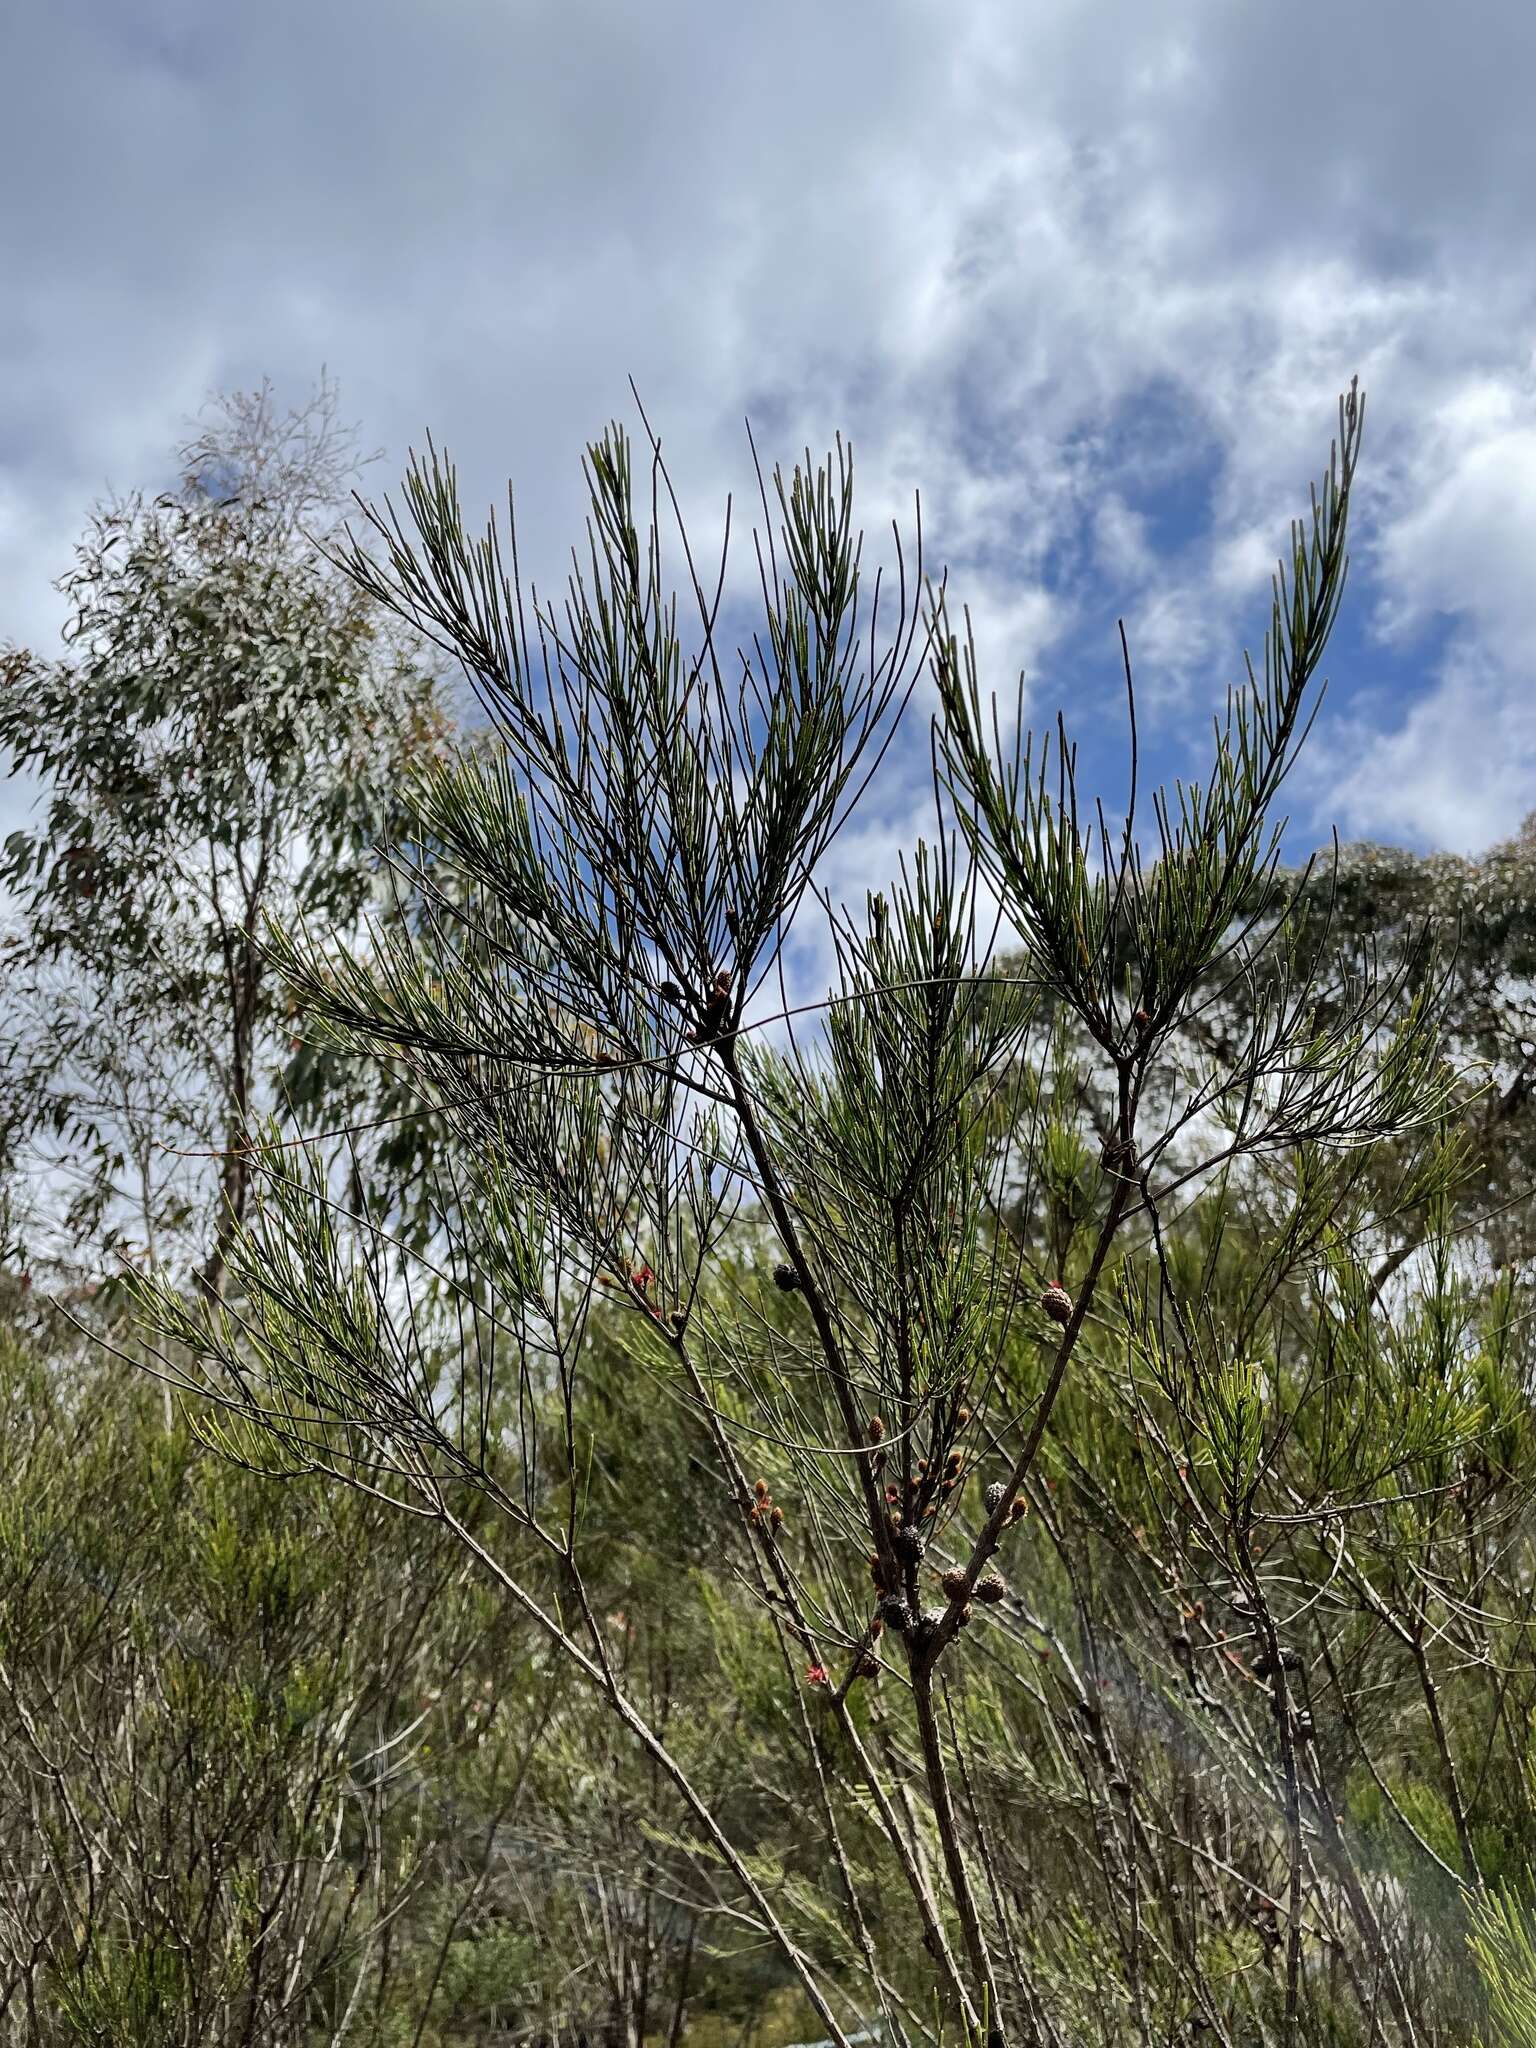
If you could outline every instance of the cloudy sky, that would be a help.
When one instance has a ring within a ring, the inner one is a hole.
[[[1414,1],[782,0],[258,0],[19,0],[0,29],[8,112],[0,137],[0,637],[49,646],[62,613],[52,589],[89,503],[106,488],[161,483],[186,419],[208,392],[270,377],[297,400],[327,364],[389,481],[428,428],[455,454],[472,504],[514,480],[527,550],[551,569],[578,528],[580,449],[639,385],[700,531],[749,480],[743,416],[775,457],[850,436],[872,530],[922,492],[927,544],[975,615],[983,679],[1010,691],[1023,667],[1035,719],[1068,708],[1093,786],[1121,788],[1117,615],[1126,617],[1159,767],[1198,772],[1210,713],[1265,624],[1269,569],[1334,432],[1338,391],[1357,372],[1370,395],[1353,579],[1330,663],[1330,702],[1292,796],[1297,831],[1475,850],[1512,831],[1536,805],[1536,273],[1529,230],[1536,196],[1536,12],[1514,0],[1458,7]],[[846,856],[877,868],[911,818],[887,809]]]

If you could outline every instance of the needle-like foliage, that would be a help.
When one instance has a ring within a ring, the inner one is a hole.
[[[1414,1387],[1387,1473],[1360,1454],[1349,1361],[1374,1355],[1345,1238],[1357,1159],[1386,1142],[1428,1150],[1406,1202],[1433,1202],[1454,1154],[1434,1140],[1453,1098],[1432,972],[1344,971],[1274,894],[1281,840],[1273,805],[1316,711],[1319,662],[1338,607],[1364,405],[1351,387],[1328,469],[1278,575],[1264,659],[1230,697],[1205,783],[1136,797],[1115,829],[1080,799],[1069,740],[1005,742],[937,591],[898,562],[894,605],[863,573],[846,451],[762,487],[761,628],[726,651],[726,562],[707,586],[684,537],[680,599],[663,564],[671,486],[653,438],[644,483],[617,427],[589,451],[590,524],[561,607],[524,600],[513,521],[467,534],[451,465],[432,450],[340,557],[365,592],[461,662],[488,714],[486,741],[417,776],[394,867],[414,911],[350,948],[301,921],[273,934],[270,949],[304,1007],[350,1052],[402,1061],[462,1141],[430,1256],[396,1242],[386,1214],[336,1214],[321,1174],[273,1130],[257,1151],[265,1190],[231,1254],[229,1301],[191,1306],[163,1279],[139,1289],[163,1370],[211,1400],[221,1443],[248,1462],[321,1469],[451,1526],[515,1607],[604,1699],[687,1818],[670,1840],[768,1940],[835,2042],[876,2018],[893,2039],[1062,2040],[1105,1930],[1045,1928],[1022,1872],[1027,1856],[985,1820],[983,1793],[1038,1801],[1064,1758],[1086,1771],[1106,1881],[1130,1885],[1127,2038],[1165,2039],[1191,2012],[1234,2042],[1232,2007],[1200,1981],[1168,1923],[1154,1936],[1140,1900],[1150,1840],[1135,1784],[1095,1680],[1054,1701],[1018,1674],[1020,1639],[1053,1626],[999,1571],[1032,1511],[1087,1629],[1082,1571],[1118,1570],[1137,1601],[1145,1546],[1238,1590],[1264,1649],[1267,1705],[1210,1739],[1282,1847],[1283,1981],[1246,2039],[1299,2039],[1308,1887],[1344,1900],[1366,1976],[1392,1960],[1378,1905],[1324,1869],[1288,1645],[1304,1614],[1263,1566],[1266,1514],[1298,1517],[1422,1477],[1477,1424],[1452,1340],[1387,1379]],[[620,1670],[586,1582],[594,1460],[583,1381],[595,1326],[622,1318],[636,1383],[683,1422],[722,1505],[718,1540],[776,1647],[770,1668],[835,1901],[755,1851]],[[888,744],[926,653],[937,685],[934,833],[859,913],[820,900],[817,869]],[[791,922],[825,911],[838,980],[813,1020],[773,1011]],[[1188,1077],[1179,1064],[1215,990],[1244,996],[1244,1027]],[[1096,1155],[1064,1108],[1075,1032],[1104,1110]],[[1271,1220],[1241,1279],[1230,1207],[1241,1189]],[[465,1519],[472,1494],[504,1516],[516,1540],[492,1550]],[[1050,1496],[1070,1468],[1092,1514],[1068,1527]],[[1431,1660],[1424,1628],[1404,1627],[1404,1651]]]

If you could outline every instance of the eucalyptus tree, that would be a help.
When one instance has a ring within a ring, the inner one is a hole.
[[[1447,1044],[1469,1075],[1461,1115],[1467,1168],[1454,1193],[1454,1222],[1462,1237],[1474,1240],[1493,1264],[1514,1268],[1536,1255],[1529,1195],[1536,1169],[1536,818],[1534,812],[1513,837],[1474,857],[1442,853],[1424,855],[1366,843],[1342,849],[1329,917],[1322,914],[1322,878],[1314,874],[1308,888],[1315,930],[1369,943],[1378,960],[1409,962],[1416,976],[1425,972],[1421,934],[1435,934],[1447,964],[1444,1012]],[[1397,1234],[1387,1243],[1378,1278],[1383,1287],[1419,1249],[1420,1239],[1413,1232]]]
[[[762,486],[759,633],[731,648],[722,622],[728,563],[707,577],[684,537],[680,596],[662,562],[671,486],[653,438],[645,482],[617,425],[588,451],[591,522],[563,607],[524,600],[513,528],[465,531],[452,466],[433,453],[336,553],[367,596],[461,663],[484,705],[496,745],[424,766],[408,785],[412,829],[395,856],[428,907],[419,923],[354,946],[300,917],[270,941],[295,997],[348,1054],[402,1062],[464,1140],[452,1209],[489,1227],[434,1248],[432,1300],[380,1214],[339,1215],[302,1145],[271,1130],[248,1216],[229,1242],[233,1306],[195,1302],[163,1276],[135,1288],[160,1371],[204,1398],[207,1430],[236,1458],[316,1470],[445,1525],[610,1710],[685,1817],[673,1834],[716,1903],[761,1932],[836,2043],[876,2017],[893,2039],[1074,2040],[1063,1939],[982,1811],[1005,1742],[1026,1779],[1090,1717],[1099,1787],[1134,1793],[1090,1693],[1034,1724],[997,1669],[1015,1598],[1003,1571],[1069,1423],[1121,1353],[1164,1395],[1158,1483],[1200,1489],[1205,1565],[1246,1600],[1267,1657],[1246,1788],[1282,1844],[1283,1980],[1240,2038],[1296,2041],[1311,1990],[1302,1925],[1314,1886],[1298,1701],[1282,1641],[1292,1592],[1266,1568],[1256,1479],[1274,1463],[1267,1424],[1295,1367],[1259,1287],[1235,1302],[1180,1248],[1179,1205],[1287,1164],[1295,1200],[1271,1250],[1287,1272],[1323,1270],[1326,1214],[1365,1147],[1422,1137],[1416,1198],[1431,1201],[1445,1169],[1431,1139],[1451,1100],[1432,981],[1366,972],[1339,980],[1251,904],[1279,870],[1278,795],[1306,734],[1340,593],[1363,406],[1351,387],[1327,471],[1281,562],[1263,658],[1230,693],[1204,783],[1131,796],[1116,827],[1081,795],[1065,727],[1039,744],[988,707],[946,598],[897,543],[895,587],[864,569],[846,450]],[[719,1617],[721,1653],[747,1718],[769,1716],[804,1789],[798,1853],[771,1849],[706,1781],[629,1682],[592,1589],[588,1470],[603,1451],[582,1396],[594,1318],[624,1318],[638,1384],[690,1420],[737,1593]],[[825,903],[839,974],[815,1025],[774,1011],[791,926],[818,905],[818,867],[861,797],[926,663],[936,683],[934,840],[910,849],[899,885],[854,909]],[[1235,2041],[1231,1998],[1145,1929],[1132,1902],[1129,2027],[1145,2042],[1197,2024]],[[1110,1108],[1096,1153],[1072,1157],[1028,1047],[1045,1015],[1072,1019]],[[1154,1119],[1159,1063],[1212,979],[1252,992],[1247,1032]],[[1065,1164],[1082,1195],[1054,1262],[1026,1220]],[[1101,1847],[1117,1884],[1138,1883],[1135,1803]],[[983,903],[990,893],[1024,951],[1005,969]],[[469,1506],[493,1506],[511,1533],[498,1548],[472,1525]]]
[[[11,833],[0,856],[0,887],[9,893],[0,1139],[34,1203],[29,1259],[57,1251],[68,1263],[89,1243],[199,1258],[205,1284],[216,1291],[250,1185],[242,1127],[253,1113],[286,1096],[316,1115],[327,1089],[345,1101],[357,1078],[317,1064],[261,949],[268,915],[310,914],[347,928],[377,889],[375,848],[406,761],[439,741],[445,722],[430,673],[354,583],[332,572],[319,547],[358,468],[355,438],[339,417],[336,386],[324,381],[310,401],[283,415],[268,387],[213,402],[180,455],[180,486],[153,498],[137,492],[97,508],[61,588],[70,605],[62,660],[14,648],[0,656],[0,751],[42,783],[37,823]],[[208,1179],[217,1178],[217,1202],[201,1200]]]
[[[1265,878],[1242,913],[1273,929],[1275,957],[1299,952],[1320,988],[1319,1018],[1329,1017],[1333,991],[1358,976],[1361,966],[1430,992],[1442,1019],[1444,1052],[1457,1068],[1454,1117],[1462,1168],[1449,1179],[1449,1222],[1464,1248],[1496,1266],[1515,1268],[1532,1257],[1530,1189],[1536,1164],[1532,1111],[1536,1066],[1533,972],[1536,968],[1536,821],[1534,814],[1513,837],[1476,856],[1416,852],[1368,843],[1344,844],[1333,854]],[[1165,1114],[1211,1060],[1230,1060],[1251,1028],[1255,985],[1217,968],[1179,1022],[1152,1079],[1157,1115]],[[1425,1248],[1425,1204],[1396,1214],[1393,1194],[1410,1156],[1401,1144],[1375,1147],[1370,1165],[1378,1186],[1373,1285],[1379,1295]],[[1077,1077],[1087,1121],[1102,1133],[1110,1127],[1112,1096],[1079,1057],[1090,1042],[1069,1018],[1058,1015],[1059,1052]]]

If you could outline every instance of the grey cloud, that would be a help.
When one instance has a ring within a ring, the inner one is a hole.
[[[1523,241],[1536,175],[1528,107],[1533,18],[1514,4],[1480,10],[1475,37],[1455,10],[1368,0],[1347,9],[1035,4],[785,4],[759,9],[603,0],[393,0],[378,6],[295,0],[54,0],[9,13],[0,59],[13,86],[0,163],[7,198],[0,240],[0,633],[45,640],[59,617],[49,593],[86,504],[104,486],[156,481],[183,420],[210,388],[270,375],[296,391],[327,361],[391,476],[427,426],[455,452],[472,505],[516,477],[525,541],[546,582],[579,524],[578,454],[636,380],[707,528],[724,487],[748,481],[740,417],[749,407],[775,454],[852,431],[873,524],[923,486],[930,534],[984,619],[1021,640],[982,651],[1001,682],[1027,662],[1046,687],[1079,630],[1097,634],[1117,608],[1146,627],[1151,686],[1170,707],[1215,687],[1318,449],[1341,378],[1366,372],[1376,419],[1366,555],[1386,617],[1407,586],[1408,495],[1433,482],[1437,427],[1471,379],[1494,378],[1512,395],[1511,449],[1533,417],[1522,374],[1536,298]],[[1209,550],[1134,549],[1100,507],[1113,493],[1154,490],[1167,455],[1133,425],[1149,390],[1178,454],[1203,451],[1216,539]],[[1479,647],[1505,599],[1479,582],[1467,593],[1462,652]],[[1481,704],[1515,685],[1479,658]],[[1437,821],[1465,800],[1453,782],[1434,799]]]

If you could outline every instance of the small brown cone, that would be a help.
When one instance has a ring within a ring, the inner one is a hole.
[[[1057,1282],[1046,1289],[1039,1298],[1039,1307],[1058,1324],[1064,1326],[1070,1321],[1074,1310],[1074,1305],[1071,1295]]]

